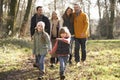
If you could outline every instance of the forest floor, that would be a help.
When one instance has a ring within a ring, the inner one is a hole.
[[[66,79],[64,80],[120,80],[120,40],[88,40],[87,45],[87,56],[86,65],[82,65],[79,67],[77,67],[75,62],[74,61],[74,56],[73,59],[72,58],[73,64],[71,65],[67,64],[66,75]],[[10,39],[4,39],[0,40],[0,80],[38,80],[39,72],[39,71],[37,68],[33,67],[33,62],[35,61],[31,58],[32,52],[32,45],[31,41],[27,40],[17,39],[12,39],[8,38]],[[49,53],[46,57],[45,66],[46,68],[45,79],[42,80],[60,80],[59,77],[59,63],[55,65],[55,67],[54,68],[50,68],[50,62],[49,64],[50,55]]]

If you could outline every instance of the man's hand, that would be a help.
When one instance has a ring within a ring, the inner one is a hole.
[[[86,34],[82,33],[81,36],[84,37],[85,35]]]

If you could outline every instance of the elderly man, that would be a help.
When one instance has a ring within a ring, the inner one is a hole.
[[[75,40],[75,50],[74,48],[75,52],[75,56],[74,54],[75,58],[75,62],[77,63],[77,66],[80,66],[80,58],[79,51],[81,46],[81,54],[82,52],[81,57],[81,62],[84,63],[85,63],[86,57],[86,42],[89,35],[89,22],[88,17],[81,9],[79,5],[80,4],[74,4],[74,11],[75,11],[73,15],[74,15],[74,26]]]

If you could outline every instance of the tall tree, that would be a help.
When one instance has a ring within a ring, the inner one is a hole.
[[[22,24],[20,31],[20,37],[21,37],[25,36],[26,32],[27,24],[28,24],[28,20],[31,8],[32,2],[32,0],[28,0],[27,5],[26,11],[23,19]]]
[[[56,12],[56,0],[54,0],[54,9]]]
[[[103,33],[106,33],[106,35],[105,35],[106,37],[109,30],[109,19],[110,21],[109,14],[109,10],[108,9],[109,7],[107,3],[109,1],[105,0],[105,15],[104,13],[105,17],[105,29],[103,29],[107,31]]]
[[[2,36],[1,31],[2,33],[2,23],[3,25],[2,21],[3,22],[2,18],[3,14],[3,0],[0,0],[0,38]]]
[[[17,6],[16,17],[17,17],[19,10],[20,4],[20,0],[18,0]]]
[[[101,22],[101,9],[100,0],[97,0],[98,9],[99,13],[99,19]]]
[[[113,39],[114,38],[113,35],[113,30],[114,24],[113,26],[115,15],[115,6],[116,0],[110,0],[110,16],[109,25],[107,38],[109,39]]]
[[[0,30],[1,28],[2,21],[3,11],[3,0],[0,0]]]
[[[98,37],[101,37],[101,25],[100,27],[101,23],[101,9],[100,0],[97,0],[98,11],[99,15],[99,23],[97,27],[98,27],[97,30]]]
[[[91,1],[89,0],[88,3],[88,12],[89,22],[90,20],[91,16],[90,18],[90,13]],[[90,32],[90,36],[92,34],[91,25],[91,23],[89,26],[90,30],[89,28]]]
[[[11,1],[13,0],[10,0],[9,3],[10,8],[8,12],[8,18],[9,18],[7,22],[7,25],[8,29],[7,34],[14,36],[12,35],[14,35],[15,23],[14,25],[15,21],[16,17],[15,18],[16,12],[17,0]],[[8,33],[11,32],[11,34]]]

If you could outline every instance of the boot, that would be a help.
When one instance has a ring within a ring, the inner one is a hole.
[[[60,80],[64,80],[65,79],[64,72],[60,72]]]
[[[33,63],[33,67],[39,68],[39,64],[37,63]]]
[[[40,70],[38,80],[42,80],[45,73],[44,72]]]

